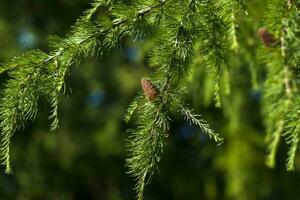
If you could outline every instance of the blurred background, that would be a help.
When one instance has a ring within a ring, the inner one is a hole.
[[[3,165],[0,175],[0,200],[134,200],[133,181],[126,173],[125,161],[126,155],[125,142],[128,137],[126,130],[133,125],[124,123],[123,116],[129,104],[141,89],[139,84],[141,78],[149,73],[147,65],[147,53],[153,44],[145,41],[134,42],[125,39],[120,50],[116,50],[104,56],[101,61],[96,58],[91,58],[72,68],[70,75],[66,78],[67,92],[60,104],[60,128],[54,132],[49,132],[49,105],[45,102],[40,102],[40,111],[36,120],[29,123],[25,131],[20,131],[13,137],[12,152],[13,175],[5,175]],[[250,0],[247,15],[243,13],[237,18],[239,24],[237,28],[240,47],[238,54],[229,59],[230,65],[231,95],[223,97],[223,108],[215,108],[213,98],[213,81],[206,73],[205,66],[201,66],[201,59],[196,57],[191,67],[192,74],[185,83],[190,95],[186,100],[199,113],[226,139],[222,146],[217,146],[197,128],[190,125],[174,114],[170,135],[160,166],[160,170],[145,191],[145,200],[194,200],[203,199],[207,200],[224,199],[249,200],[280,200],[284,199],[293,200],[300,196],[300,161],[298,155],[295,172],[286,172],[284,168],[286,147],[281,144],[277,158],[277,167],[271,170],[265,166],[266,147],[264,141],[264,127],[260,109],[261,91],[260,87],[264,74],[259,63],[256,49],[261,47],[255,31],[261,26],[262,15],[266,8],[264,1]],[[47,35],[64,36],[84,10],[89,7],[88,0],[0,0],[0,62],[31,49],[37,48],[48,52]],[[3,74],[0,78],[2,86],[7,79],[7,75]]]

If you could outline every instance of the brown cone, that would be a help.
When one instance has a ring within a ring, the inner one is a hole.
[[[266,28],[261,28],[258,30],[258,34],[260,38],[266,47],[274,47],[278,44],[279,40],[276,39],[273,34],[269,32]]]
[[[150,82],[152,81],[147,80],[144,78],[142,78],[141,81],[142,88],[144,92],[144,94],[150,101],[154,101],[157,97],[159,94],[159,90]]]

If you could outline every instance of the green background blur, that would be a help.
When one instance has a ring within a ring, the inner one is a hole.
[[[126,140],[128,136],[126,129],[133,125],[124,123],[123,116],[129,104],[140,90],[139,80],[150,72],[147,66],[147,53],[152,46],[151,42],[142,41],[135,43],[126,39],[120,49],[105,54],[101,61],[96,58],[88,59],[73,67],[71,73],[66,79],[66,95],[62,98],[60,109],[60,128],[54,132],[49,131],[49,106],[41,100],[39,114],[35,121],[29,123],[25,131],[20,131],[13,137],[12,152],[13,175],[5,175],[3,165],[0,175],[0,200],[133,200],[135,195],[133,190],[134,182],[126,173],[125,161],[126,155]],[[187,100],[196,111],[202,114],[225,139],[224,144],[218,147],[196,128],[186,123],[178,116],[174,115],[170,136],[160,166],[160,170],[146,189],[145,200],[194,200],[203,199],[207,200],[222,199],[250,200],[261,199],[272,200],[293,199],[300,199],[300,161],[298,155],[295,172],[289,173],[284,170],[286,146],[282,144],[279,150],[277,167],[269,170],[264,163],[266,152],[264,141],[264,131],[260,109],[261,92],[260,85],[263,77],[255,50],[260,46],[255,32],[261,25],[262,15],[266,6],[264,1],[252,0],[249,4],[248,15],[242,14],[237,18],[240,26],[237,28],[240,45],[239,56],[230,57],[231,69],[231,96],[224,97],[223,108],[215,108],[212,99],[212,82],[207,76],[200,61],[194,60],[192,67],[192,76],[185,82],[190,95]],[[88,0],[0,0],[0,62],[33,48],[38,48],[48,52],[47,36],[51,34],[64,36],[84,10],[89,7]],[[4,73],[0,78],[2,86],[8,78]]]

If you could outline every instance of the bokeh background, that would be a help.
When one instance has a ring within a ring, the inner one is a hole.
[[[141,77],[146,76],[150,70],[147,66],[147,54],[152,47],[151,40],[134,42],[127,38],[123,43],[121,48],[105,54],[101,60],[94,58],[87,59],[78,65],[74,66],[66,80],[66,94],[59,105],[60,128],[53,132],[49,132],[49,106],[46,102],[40,101],[40,111],[36,120],[29,123],[25,131],[20,131],[13,137],[12,152],[13,175],[5,175],[3,166],[0,175],[0,200],[131,200],[135,197],[133,180],[126,174],[125,160],[126,156],[126,140],[128,136],[126,129],[133,125],[124,123],[123,116],[129,104],[141,89],[139,84]],[[226,139],[222,146],[217,146],[211,141],[197,128],[190,125],[174,114],[172,118],[172,128],[164,154],[160,164],[160,170],[145,191],[145,200],[196,200],[200,199],[211,200],[219,199],[254,200],[293,200],[300,196],[300,161],[298,155],[295,172],[286,172],[284,168],[286,147],[281,143],[277,159],[277,167],[271,170],[265,166],[266,146],[264,142],[264,127],[260,107],[262,91],[260,87],[264,74],[261,68],[256,49],[261,47],[255,31],[262,25],[263,17],[266,6],[264,1],[250,0],[248,6],[248,16],[243,13],[237,18],[239,24],[237,28],[240,47],[238,54],[229,59],[231,70],[230,74],[231,94],[223,98],[223,108],[215,108],[213,98],[213,85],[211,77],[207,76],[205,66],[201,66],[201,59],[196,57],[191,67],[192,74],[185,82],[190,95],[185,99],[198,112]],[[84,10],[89,7],[88,0],[0,0],[0,62],[33,48],[38,48],[48,52],[47,36],[52,34],[64,36]],[[1,86],[7,79],[7,74],[0,75]]]

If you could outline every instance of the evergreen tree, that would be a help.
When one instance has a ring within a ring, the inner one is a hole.
[[[40,50],[32,50],[8,60],[1,65],[0,71],[9,75],[1,100],[0,111],[2,143],[1,154],[7,173],[11,173],[10,158],[11,139],[15,132],[25,128],[27,121],[35,120],[38,110],[38,104],[45,98],[52,108],[49,118],[52,122],[49,129],[54,130],[59,127],[58,107],[61,96],[65,91],[65,79],[72,66],[79,63],[85,58],[95,56],[100,57],[114,50],[118,50],[123,40],[127,37],[136,42],[154,40],[154,48],[148,53],[151,72],[141,82],[143,92],[139,94],[129,107],[125,118],[126,122],[134,121],[135,127],[129,131],[128,146],[129,156],[127,160],[128,173],[135,179],[137,199],[142,199],[145,186],[151,179],[157,170],[172,123],[172,113],[179,113],[183,119],[200,128],[202,132],[219,144],[223,141],[222,137],[213,131],[205,120],[188,106],[184,97],[188,95],[186,81],[192,76],[198,77],[197,67],[212,86],[203,88],[208,95],[208,102],[213,99],[216,106],[222,108],[230,120],[229,125],[234,133],[239,130],[236,124],[243,123],[239,114],[243,104],[242,100],[243,92],[235,86],[240,80],[235,77],[244,72],[238,68],[232,68],[235,56],[239,55],[246,64],[247,56],[256,60],[254,54],[259,53],[264,56],[260,59],[265,67],[260,71],[254,66],[249,66],[249,71],[252,75],[253,88],[258,87],[261,81],[259,76],[266,71],[266,76],[263,85],[263,103],[262,108],[267,129],[267,141],[269,152],[267,166],[274,167],[276,152],[282,135],[289,146],[286,170],[293,170],[299,140],[298,105],[300,101],[298,95],[298,74],[299,18],[298,1],[285,0],[269,1],[264,20],[264,28],[258,29],[258,34],[261,39],[261,48],[256,48],[253,54],[247,55],[245,44],[239,42],[239,20],[242,16],[247,18],[248,11],[247,2],[239,0],[138,0],[132,1],[110,0],[93,0],[91,7],[76,22],[69,34],[63,38],[49,36],[50,53],[46,53]],[[228,132],[227,141],[236,147],[247,146],[252,149],[251,144],[242,144],[241,140],[233,140]],[[243,196],[244,191],[235,186],[240,184],[232,182],[232,196]],[[234,170],[235,166],[226,166],[225,169]],[[246,184],[249,177],[240,180]],[[242,164],[244,166],[251,165],[251,161]],[[235,177],[235,173],[229,173],[229,177]],[[246,147],[244,153],[249,152]],[[225,151],[224,158],[228,156]]]

